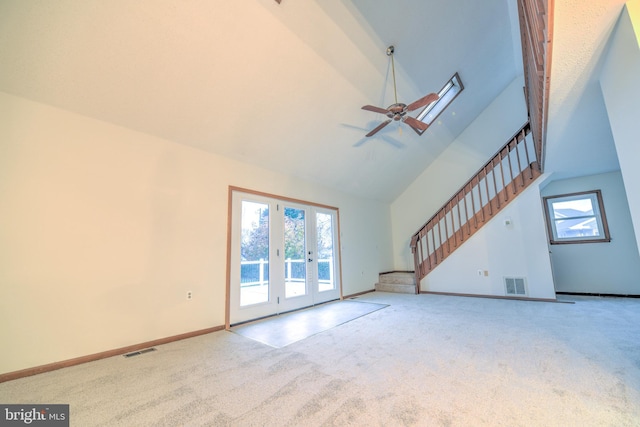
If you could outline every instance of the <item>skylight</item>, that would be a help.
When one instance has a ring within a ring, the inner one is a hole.
[[[440,99],[426,106],[419,114],[416,118],[421,121],[429,125],[431,125],[435,120],[453,100],[464,88],[464,87],[457,72],[444,86],[438,93]]]

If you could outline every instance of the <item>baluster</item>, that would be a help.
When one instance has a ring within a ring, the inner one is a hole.
[[[420,232],[418,239],[418,247],[420,263],[419,265],[422,278],[426,274],[424,266],[425,262],[424,255],[424,253],[422,245],[422,235]]]
[[[493,214],[491,203],[491,197],[490,199],[489,189],[488,178],[486,170],[486,164],[483,168],[484,177],[485,181],[485,185],[487,198],[487,202],[489,209],[489,215],[492,216]]]
[[[431,258],[430,251],[428,233],[428,229],[425,236],[426,248],[426,252],[428,265],[427,267],[429,272],[432,268],[431,263]]]
[[[458,247],[457,240],[457,234],[455,228],[455,220],[453,211],[454,207],[453,203],[452,205],[453,199],[451,199],[450,203],[449,201],[451,220],[452,236],[454,240],[454,248]]]
[[[518,174],[521,176],[522,184],[521,186],[524,187],[525,183],[523,171],[521,167],[519,152],[518,145],[519,145],[517,137],[516,138],[516,142],[515,149],[517,158],[518,168]],[[524,130],[522,130],[521,135],[523,135]],[[524,141],[524,136],[523,138],[523,143]]]
[[[492,158],[491,163],[491,171],[493,179],[494,189],[495,195],[495,199],[497,203],[497,208],[499,211],[500,207],[500,203],[499,194],[497,188],[495,166],[494,162],[495,158]]]
[[[464,240],[463,226],[462,225],[460,207],[460,193],[459,191],[456,195],[456,203],[458,215],[459,227],[461,239],[461,242],[465,241]]]
[[[505,181],[503,161],[503,153],[504,149],[505,148],[501,149],[499,153],[500,167],[502,183],[502,187],[503,187],[501,191],[504,191],[505,198],[505,202],[509,201],[508,200],[508,197],[507,184]]]
[[[479,205],[482,219],[482,223],[486,222],[485,221],[485,218],[483,204],[481,193],[481,186],[480,182],[479,173],[476,177],[478,191],[479,199]]]
[[[466,186],[465,184],[463,195],[464,195],[463,199],[465,208],[465,217],[466,219],[465,223],[467,224],[468,234],[469,236],[471,233],[471,225],[469,220],[467,202],[467,195]]]
[[[264,273],[264,267],[265,263],[264,259],[260,258],[259,263],[259,285],[262,286],[264,281],[265,274]]]
[[[529,170],[529,179],[533,179],[533,174],[532,165],[528,151],[528,145],[526,139],[526,134],[524,129],[523,128],[522,132],[524,140],[525,155],[526,155],[527,166]]]
[[[513,194],[515,195],[517,191],[517,189],[516,184],[514,179],[512,165],[510,152],[511,150],[511,141],[507,144],[508,152],[508,160],[511,183],[513,187]]]
[[[420,252],[420,232],[417,232],[419,233],[412,238],[412,242],[415,241],[413,251],[415,263],[417,271],[421,273],[422,271],[422,258]]]
[[[446,244],[447,242],[447,253],[451,252],[448,229],[447,218],[447,205],[444,205],[446,206],[442,209],[444,222],[444,226],[445,230],[444,229]]]
[[[441,260],[444,259],[444,245],[443,245],[440,219],[440,214],[442,211],[441,209],[438,213],[438,227],[439,243],[439,247],[441,251]]]
[[[432,240],[434,253],[434,264],[436,264],[436,266],[438,262],[437,253],[437,247],[435,241],[435,229],[434,231],[435,224],[434,224],[431,229]]]
[[[472,211],[474,222],[474,228],[477,229],[478,227],[475,205],[475,198],[473,192],[473,178],[470,184],[470,191],[469,193],[471,198],[472,206]]]

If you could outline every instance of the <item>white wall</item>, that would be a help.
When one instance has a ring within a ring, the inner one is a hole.
[[[391,218],[392,222],[394,267],[397,270],[414,270],[413,259],[409,246],[411,237],[457,190],[513,136],[526,121],[527,115],[523,92],[524,81],[522,76],[515,79],[480,115],[391,205]]]
[[[550,182],[542,191],[542,196],[549,196],[601,189],[604,208],[612,240],[606,243],[595,243],[550,245],[551,256],[557,292],[620,294],[631,294],[640,295],[640,257],[634,235],[633,228],[621,173],[617,171],[608,173]]]
[[[6,94],[0,93],[0,282],[0,341],[3,347],[0,374],[224,324],[228,185],[232,185],[333,206],[340,208],[343,279],[343,293],[347,295],[374,288],[378,272],[392,269],[389,205],[360,199],[285,175],[252,166]],[[194,298],[188,302],[185,297],[187,289],[193,291]]]
[[[480,229],[452,254],[426,276],[421,282],[421,291],[462,293],[467,294],[505,296],[504,277],[525,277],[528,289],[527,298],[555,299],[552,271],[548,251],[545,228],[539,185],[545,179],[543,175]],[[488,276],[479,276],[477,270],[488,271]],[[505,225],[506,218],[510,219],[510,225]]]
[[[634,29],[636,40],[640,47],[640,0],[630,0],[626,2],[626,10],[628,13],[632,24]]]
[[[638,165],[640,161],[640,141],[638,127],[638,119],[640,115],[640,50],[638,34],[640,33],[640,1],[631,2],[624,8],[612,37],[600,79],[600,83],[616,148],[635,232],[636,242],[640,245],[640,169]],[[629,9],[637,11],[634,15],[629,15]]]

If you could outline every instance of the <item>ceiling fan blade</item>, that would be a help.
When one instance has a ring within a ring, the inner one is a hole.
[[[410,104],[406,107],[407,112],[408,111],[412,111],[427,105],[439,99],[438,95],[434,93],[431,93]]]
[[[366,105],[361,108],[364,110],[371,111],[383,114],[387,114],[390,113],[389,110],[378,107],[373,106],[369,105]]]
[[[429,125],[425,123],[410,116],[405,116],[403,121],[416,130],[423,131],[425,131],[429,126]]]
[[[366,137],[370,137],[372,136],[383,128],[387,125],[393,120],[389,119],[383,122],[374,129],[367,134]]]

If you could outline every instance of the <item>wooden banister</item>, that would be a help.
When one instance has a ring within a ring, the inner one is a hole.
[[[552,50],[554,0],[517,0],[520,25],[525,85],[525,95],[529,119],[525,125],[481,168],[412,236],[410,245],[414,258],[416,281],[416,294],[420,289],[420,282],[426,275],[511,201],[543,172],[545,151]]]
[[[518,0],[518,9],[520,26],[525,84],[525,94],[531,125],[536,154],[539,161],[537,166],[540,170],[544,170],[544,154],[546,142],[546,131],[548,111],[548,102],[551,68],[551,62],[553,31],[553,18],[554,0]]]
[[[416,279],[416,292],[419,292],[420,280],[424,277],[502,209],[541,174],[529,122],[528,122],[475,173],[411,238],[410,244],[414,259]]]

